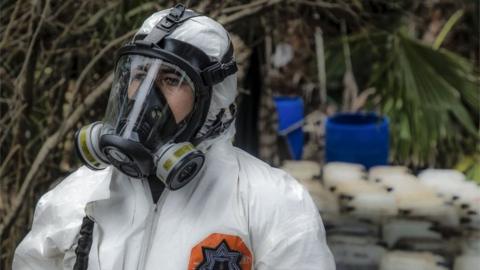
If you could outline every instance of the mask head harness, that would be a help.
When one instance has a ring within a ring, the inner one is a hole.
[[[178,4],[146,35],[139,34],[134,37],[133,41],[125,45],[120,49],[118,59],[124,56],[138,56],[161,60],[174,65],[181,69],[187,75],[194,87],[194,97],[193,108],[186,120],[180,123],[181,127],[173,137],[152,148],[150,143],[126,139],[111,131],[112,129],[105,131],[101,122],[96,122],[81,129],[76,135],[76,148],[82,161],[92,169],[102,169],[111,164],[127,175],[136,178],[146,178],[153,175],[160,179],[170,189],[177,189],[188,183],[199,173],[205,158],[203,153],[192,145],[201,141],[207,137],[193,139],[207,117],[210,102],[212,87],[237,71],[237,67],[233,55],[233,47],[230,41],[228,50],[220,61],[213,59],[194,45],[169,37],[179,26],[189,19],[200,15],[192,11],[187,10],[183,4]],[[139,130],[149,132],[152,125],[151,121],[147,123],[138,123]],[[149,98],[151,103],[153,98]]]
[[[214,60],[200,49],[193,45],[179,40],[167,37],[172,33],[187,20],[202,15],[186,9],[183,4],[178,4],[172,9],[169,14],[162,18],[150,32],[146,35],[139,34],[134,37],[134,41],[122,47],[119,52],[119,57],[126,54],[135,54],[162,59],[168,62],[173,63],[183,70],[193,82],[195,89],[195,106],[192,113],[192,118],[188,127],[185,133],[179,135],[176,139],[177,142],[184,141],[191,141],[204,122],[207,115],[210,102],[212,86],[221,82],[227,77],[236,73],[238,69],[233,54],[233,46],[230,40],[228,49],[220,61]],[[197,144],[206,138],[196,139]]]

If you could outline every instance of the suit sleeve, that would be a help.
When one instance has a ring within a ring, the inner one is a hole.
[[[305,270],[313,269],[320,270],[332,270],[336,268],[333,257],[326,243],[325,230],[320,215],[309,194],[297,181],[287,174],[279,170],[274,170],[270,177],[272,177],[273,188],[263,187],[257,195],[251,208],[252,222],[255,247],[255,269],[260,270],[300,269]]]
[[[68,199],[68,194],[58,194],[62,190],[52,190],[43,196],[39,201],[36,207],[32,227],[15,251],[13,262],[12,270],[50,270],[71,269],[75,260],[73,247],[76,242],[81,224],[83,210],[78,205],[77,208],[67,203]]]

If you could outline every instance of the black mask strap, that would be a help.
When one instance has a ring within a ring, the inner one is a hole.
[[[186,7],[182,4],[178,4],[173,8],[171,9],[169,14],[161,19],[159,23],[153,28],[151,32],[142,39],[135,37],[133,42],[137,45],[143,46],[147,48],[151,48],[157,46],[161,46],[161,41],[175,30],[179,26],[189,19],[194,17],[201,16],[201,15],[192,11],[186,10]],[[216,62],[201,70],[200,75],[204,85],[210,87],[222,81],[227,77],[237,72],[238,69],[233,54],[233,46],[230,40],[229,42],[229,47],[227,51],[220,61]],[[181,47],[195,46],[188,44]]]
[[[227,51],[220,61],[208,67],[201,72],[201,75],[205,85],[211,86],[216,84],[222,81],[227,77],[237,72],[238,68],[234,59],[233,50],[233,46],[231,41],[229,41],[229,46]]]
[[[192,17],[201,16],[201,15],[192,11],[188,11],[183,4],[178,4],[171,9],[170,13],[161,20],[143,40],[136,42],[143,43],[158,44],[164,38],[170,34],[179,26],[184,22]]]

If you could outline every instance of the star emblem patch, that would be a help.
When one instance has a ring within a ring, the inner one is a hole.
[[[241,237],[230,235],[214,233],[210,235],[198,244],[192,249],[188,269],[191,270],[251,270],[252,262],[252,256],[250,251],[240,238]]]
[[[233,270],[241,270],[239,263],[242,256],[240,252],[230,250],[225,240],[224,240],[214,249],[206,247],[202,247],[202,251],[204,256],[204,261],[198,266],[197,270],[214,270],[218,269]]]

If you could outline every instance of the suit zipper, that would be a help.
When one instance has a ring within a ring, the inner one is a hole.
[[[147,219],[147,224],[145,232],[142,241],[141,249],[138,266],[137,265],[137,270],[145,270],[146,261],[150,252],[152,244],[152,239],[154,235],[158,222],[162,206],[163,206],[167,192],[163,190],[158,201],[153,206],[150,210]],[[148,182],[144,181],[143,180],[143,184],[146,192],[150,197],[152,196]]]

